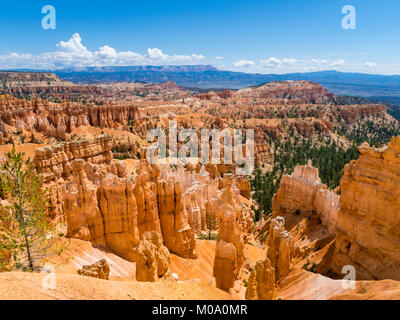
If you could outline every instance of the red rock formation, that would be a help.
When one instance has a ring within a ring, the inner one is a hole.
[[[84,276],[92,277],[100,279],[107,280],[109,279],[110,269],[108,262],[104,259],[101,260],[91,265],[87,265],[78,270],[78,274]]]
[[[288,275],[291,268],[291,259],[293,255],[293,248],[294,244],[293,239],[289,233],[285,229],[285,219],[281,217],[277,217],[271,221],[271,223],[267,241],[268,243],[268,249],[267,256],[270,260],[272,265],[275,270],[275,274],[276,280],[280,279]]]
[[[328,102],[334,102],[335,96],[327,91],[327,90],[320,85],[309,81],[284,81],[282,82],[272,82],[256,87],[239,90],[235,95],[243,98],[249,95],[265,99],[284,99],[289,101],[294,104],[308,103],[313,104],[324,104]]]
[[[183,195],[182,184],[178,182],[160,180],[157,185],[158,189],[158,201],[160,221],[165,244],[171,251],[185,258],[195,258],[194,250],[195,248],[195,242],[194,233],[188,222]]]
[[[159,221],[157,198],[157,187],[156,180],[158,176],[157,168],[152,168],[145,160],[141,160],[139,166],[134,192],[136,198],[138,211],[138,216],[137,220],[140,237],[147,231],[156,231],[161,233],[160,220]]]
[[[370,148],[366,144],[359,148],[361,155],[357,161],[353,161],[345,167],[344,174],[340,184],[341,192],[341,209],[338,215],[336,244],[333,259],[333,270],[341,275],[343,267],[349,265],[355,267],[357,280],[370,279],[391,279],[400,280],[400,253],[399,249],[400,233],[400,194],[399,190],[400,180],[400,137],[396,137],[385,147],[380,149]]]
[[[102,128],[112,128],[127,125],[128,121],[135,121],[140,119],[141,115],[138,107],[132,104],[114,104],[98,105],[71,103],[61,105],[53,104],[39,100],[32,101],[20,100],[7,96],[3,96],[0,100],[0,122],[20,130],[24,130],[31,131],[35,130],[51,137],[55,137],[65,139],[67,133],[69,133],[79,126],[85,126],[89,125]]]
[[[222,99],[228,99],[233,97],[233,92],[230,90],[224,90],[216,93],[212,91],[206,93],[195,95],[195,97],[201,100],[214,100],[219,98]]]
[[[220,200],[217,213],[220,220],[220,224],[215,255],[213,272],[216,279],[216,286],[223,290],[228,291],[232,288],[242,266],[244,259],[244,244],[240,233],[239,222],[241,216],[236,201],[235,201],[230,178],[228,177],[222,199]]]
[[[175,171],[165,165],[150,165],[144,160],[140,161],[138,171],[132,175],[127,173],[125,162],[111,159],[111,138],[107,136],[100,136],[92,141],[82,140],[36,149],[34,162],[37,169],[41,169],[45,185],[50,190],[50,212],[53,219],[67,222],[68,227],[67,236],[90,241],[97,245],[105,246],[127,260],[135,261],[137,245],[146,232],[154,231],[162,234],[164,243],[170,251],[186,258],[195,258],[195,233],[217,228],[219,219],[216,214],[217,200],[219,193],[219,169],[215,168],[217,178],[212,178],[204,167],[197,171],[187,171],[181,166]],[[237,223],[242,233],[250,233],[253,227],[251,212],[235,208],[235,216],[239,217]],[[240,193],[237,189],[234,196]]]
[[[126,176],[125,168],[122,162],[111,160],[111,137],[101,136],[91,142],[87,141],[72,142],[54,146],[36,149],[34,162],[37,168],[41,170],[46,187],[50,190],[50,205],[53,218],[66,221],[68,226],[67,236],[91,241],[95,244],[108,247],[119,255],[133,262],[135,258],[135,249],[139,240],[137,201],[134,194],[134,185]]]
[[[273,199],[273,216],[278,216],[289,217],[295,214],[317,214],[321,219],[323,224],[328,228],[329,232],[333,233],[335,229],[337,215],[340,208],[339,202],[340,198],[337,194],[327,189],[326,185],[322,184],[319,176],[318,169],[311,166],[310,162],[307,166],[296,166],[293,174],[289,176],[287,175],[283,176],[277,193]]]
[[[143,236],[143,240],[140,241],[137,249],[136,264],[136,280],[143,282],[154,282],[165,275],[168,271],[171,261],[170,254],[168,250],[163,244],[163,242],[161,234],[155,231],[150,232],[145,232]]]
[[[251,185],[248,179],[243,177],[241,177],[236,180],[236,181],[239,191],[240,189],[240,194],[247,199],[250,199],[251,197]]]
[[[277,292],[275,284],[275,270],[272,266],[271,262],[267,257],[265,261],[258,261],[253,270],[248,281],[247,289],[245,294],[246,300],[275,300]]]
[[[382,116],[386,113],[387,109],[387,107],[383,105],[378,105],[368,104],[366,105],[362,105],[344,106],[340,107],[340,117],[344,119],[347,123],[352,124],[356,122],[360,117],[367,117],[374,116],[372,117]]]

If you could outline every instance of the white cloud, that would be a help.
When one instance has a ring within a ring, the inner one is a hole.
[[[61,49],[62,51],[76,54],[82,56],[90,56],[91,54],[83,44],[82,46],[82,40],[79,34],[77,33],[76,33],[72,35],[71,39],[66,42],[62,41],[60,41],[57,45],[57,47]]]
[[[332,67],[343,66],[345,64],[345,60],[343,59],[338,59],[340,60],[336,60],[330,63],[329,66]]]
[[[255,65],[255,62],[250,60],[239,60],[233,63],[234,68],[235,67],[239,67],[244,68],[249,67]]]
[[[365,67],[369,67],[370,68],[378,66],[379,65],[373,62],[368,62],[364,64]]]
[[[206,57],[202,55],[194,54],[192,54],[192,58],[194,59],[201,60],[206,59]]]
[[[313,58],[307,61],[306,59],[305,61],[311,64],[320,65],[326,64],[329,62],[326,60],[322,60]]]
[[[342,59],[331,61],[320,59],[312,58],[308,59],[304,59],[284,58],[280,59],[273,57],[268,58],[260,60],[260,67],[271,69],[278,72],[300,72],[313,71],[317,70],[326,69],[330,67],[335,67],[344,65],[345,61]]]
[[[267,59],[261,59],[260,62],[259,68],[264,68],[271,69],[267,71],[269,72],[273,71],[278,73],[301,72],[307,72],[319,70],[325,70],[331,68],[343,66],[346,64],[344,59],[333,60],[331,61],[329,60],[312,58],[304,59],[284,58],[280,59],[273,57],[271,57]]]
[[[76,33],[67,41],[60,41],[57,45],[57,50],[38,54],[26,53],[12,53],[0,55],[0,69],[57,69],[69,67],[108,66],[151,65],[164,65],[168,64],[175,65],[204,63],[206,57],[200,54],[168,54],[157,48],[150,48],[143,54],[131,51],[119,51],[106,44],[94,51],[89,50],[83,43],[80,34]],[[225,63],[217,66],[226,70],[241,70],[246,67],[246,72],[273,73],[281,73],[308,72],[335,69],[335,70],[347,72],[371,72],[371,68],[376,72],[387,74],[391,74],[400,73],[400,64],[388,65],[379,65],[375,62],[355,61],[349,62],[339,58],[335,59],[305,58],[300,59],[296,58],[283,58],[269,57],[256,62],[252,60],[243,59],[236,61],[232,64]],[[213,58],[218,61],[225,60],[223,56],[217,56]]]
[[[328,59],[311,57],[305,58],[285,58],[269,57],[258,61],[258,63],[250,64],[246,64],[245,61],[252,61],[250,60],[242,60],[238,61],[231,66],[218,66],[224,70],[241,71],[244,65],[247,67],[246,72],[257,73],[272,73],[276,74],[297,73],[304,73],[328,70],[336,70],[342,72],[351,72],[370,73],[372,69],[376,73],[392,75],[395,74],[400,74],[400,63],[396,64],[390,64],[382,65],[374,62],[356,61],[355,60],[349,61],[339,57]]]
[[[113,48],[106,45],[102,47],[94,54],[97,54],[100,58],[107,59],[114,59],[118,57],[118,55],[117,51]]]
[[[149,58],[152,59],[156,60],[161,59],[166,59],[167,56],[165,54],[164,55],[160,49],[156,48],[150,49],[150,48],[147,50]]]
[[[298,61],[296,59],[290,58],[285,58],[282,60],[284,64],[294,64]]]
[[[271,58],[264,60],[260,60],[260,63],[264,66],[269,68],[273,68],[278,67],[282,65],[282,62],[280,60],[273,57],[269,57]]]
[[[130,51],[119,52],[106,44],[94,52],[90,51],[82,44],[82,40],[79,34],[75,33],[68,41],[60,41],[57,45],[58,51],[41,53],[36,55],[29,53],[19,54],[21,53],[12,53],[4,55],[0,55],[0,68],[5,69],[23,68],[40,69],[55,69],[67,67],[104,66],[126,66],[131,65],[162,64],[194,64],[205,59],[203,55],[199,54],[185,55],[179,55],[175,54],[171,55],[166,54],[157,48],[149,48],[145,55]]]

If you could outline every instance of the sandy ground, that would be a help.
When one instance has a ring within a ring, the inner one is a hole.
[[[213,268],[216,244],[216,241],[197,240],[196,247],[196,251],[198,258],[193,260],[189,259],[184,259],[175,255],[171,255],[172,261],[170,268],[171,272],[176,273],[179,277],[180,280],[188,280],[193,279],[204,284],[215,287],[215,279],[213,276]],[[266,250],[264,249],[249,245],[245,245],[245,256],[254,264],[259,261],[265,259],[266,255]],[[235,290],[231,292],[233,297],[239,299],[244,299],[245,291],[246,289],[241,281],[237,281]]]
[[[29,300],[52,299],[83,299],[98,300],[119,299],[128,300],[132,299],[143,300],[168,299],[173,300],[191,299],[198,300],[211,300],[218,299],[223,300],[244,299],[244,294],[246,289],[241,281],[236,281],[234,290],[229,294],[216,288],[213,273],[213,269],[216,241],[197,240],[196,252],[198,259],[184,259],[173,254],[171,256],[170,272],[178,275],[180,281],[176,282],[170,279],[152,283],[144,283],[135,281],[136,264],[123,259],[106,249],[93,246],[90,242],[74,239],[64,239],[69,246],[61,255],[52,257],[48,262],[55,269],[55,289],[48,289],[43,284],[49,283],[49,276],[45,274],[11,272],[13,273],[0,273],[0,300],[17,299]],[[377,281],[357,281],[354,289],[344,287],[342,280],[333,280],[322,275],[306,271],[297,265],[287,277],[278,283],[278,289],[277,298],[284,300],[374,300],[378,299],[387,300],[391,299],[396,300],[400,299],[400,282],[391,280]],[[110,280],[101,280],[77,275],[77,271],[81,266],[94,263],[101,259],[107,259],[111,269]],[[265,259],[266,250],[257,246],[245,245],[245,256],[253,263]],[[319,262],[318,253],[313,259]],[[313,230],[309,236],[319,230]]]
[[[181,300],[212,300],[216,299],[223,300],[244,299],[245,288],[242,286],[231,294],[221,291],[215,287],[215,280],[212,275],[216,241],[197,240],[198,259],[183,259],[175,255],[171,256],[172,262],[169,270],[179,275],[179,281],[164,280],[154,283],[144,283],[135,281],[135,263],[127,261],[106,250],[92,246],[90,242],[70,238],[68,248],[61,256],[53,257],[49,262],[55,269],[55,287],[49,290],[45,285],[51,283],[49,275],[44,274],[12,272],[8,273],[0,273],[0,300],[18,299],[29,300],[53,299],[90,300],[108,300],[112,299],[123,300],[154,300],[158,299]],[[344,288],[342,280],[333,280],[318,274],[298,269],[293,271],[284,280],[279,283],[277,298],[284,300],[351,300],[400,299],[400,282],[390,280],[378,281],[360,281],[355,283],[355,289]],[[83,265],[91,264],[103,258],[107,260],[111,267],[110,280],[101,280],[77,275],[76,271]],[[265,258],[265,250],[254,246],[246,245],[245,250],[247,257],[254,263]]]
[[[305,271],[306,270],[301,270],[291,273],[281,284],[281,289],[278,290],[277,297],[286,300],[326,300],[335,295],[345,292],[345,290],[342,286],[342,282],[339,280],[332,280],[321,275]]]
[[[42,286],[42,282],[46,275],[14,272],[10,273],[0,273],[0,299],[143,299],[147,300],[160,299],[170,299],[174,300],[187,299],[205,300],[214,299],[229,300],[242,298],[242,292],[231,295],[216,288],[214,279],[212,275],[216,241],[197,240],[197,247],[198,259],[184,259],[172,254],[170,271],[179,275],[179,281],[175,283],[170,280],[162,280],[156,283],[143,283],[135,281],[135,263],[127,261],[102,248],[94,247],[90,242],[74,239],[67,239],[68,247],[61,255],[51,258],[48,262],[56,271],[56,289],[47,289]],[[110,265],[111,273],[108,281],[79,276],[76,272],[81,266],[93,263],[101,259],[106,259]],[[265,258],[265,250],[253,246],[247,245],[245,249],[246,254],[251,261],[255,262]]]
[[[110,279],[122,281],[127,280],[135,280],[136,267],[135,263],[123,259],[104,248],[94,247],[90,242],[76,239],[67,239],[65,242],[67,249],[59,256],[55,256],[50,259],[49,263],[53,266],[57,273],[76,274],[78,269],[85,265],[90,265],[102,259],[106,259],[110,267]]]
[[[113,137],[113,139],[125,141],[129,141],[133,143],[138,141],[143,144],[143,141],[137,136],[131,132],[122,130],[106,128],[100,128],[89,126],[81,126],[74,129],[71,133],[71,137],[78,137],[81,139],[86,139],[90,140],[94,139],[97,135],[105,134],[109,135]]]
[[[226,293],[220,290],[200,283],[192,282],[165,282],[147,283],[132,281],[124,281],[102,280],[70,274],[56,274],[55,279],[55,289],[49,289],[43,287],[43,283],[52,283],[47,280],[49,275],[41,274],[19,273],[14,272],[10,273],[0,273],[0,300],[13,300],[17,299],[28,300],[123,300],[157,300],[161,299],[182,300],[229,300],[233,298]]]
[[[165,299],[180,300],[184,299],[209,300],[219,299],[224,300],[230,300],[236,298],[204,282],[206,275],[211,270],[215,251],[201,253],[199,259],[193,260],[186,260],[172,255],[171,273],[178,270],[180,277],[177,283],[170,280],[163,280],[156,283],[144,283],[135,281],[136,264],[125,260],[103,248],[94,247],[90,242],[74,239],[65,240],[69,247],[59,256],[52,257],[47,263],[56,269],[56,286],[55,290],[43,288],[42,281],[46,281],[45,274],[37,274],[13,272],[9,273],[0,273],[0,300],[9,299],[25,299],[29,300],[44,299],[93,299],[97,300],[120,299],[124,300],[128,299],[147,300]],[[101,280],[77,275],[77,271],[81,266],[91,264],[101,259],[106,259],[111,267],[110,280]],[[198,277],[183,276],[186,272],[186,261],[199,270],[204,267],[206,271]],[[211,251],[215,241],[204,241],[204,248],[209,247]],[[210,260],[204,258],[212,252]]]
[[[47,146],[47,144],[36,144],[26,143],[28,144],[16,145],[16,151],[25,153],[25,156],[26,160],[29,156],[32,160],[34,157],[34,150],[41,147]],[[6,145],[0,145],[0,154],[5,154],[12,150],[13,145],[12,144],[8,144]]]
[[[302,271],[293,272],[281,283],[282,287],[278,291],[277,297],[283,300],[400,300],[400,282],[391,280],[373,281],[358,281],[354,283],[354,288],[348,288],[348,282],[341,280],[333,280],[321,275],[301,270]]]

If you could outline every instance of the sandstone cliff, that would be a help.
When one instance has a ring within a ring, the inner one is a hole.
[[[308,165],[295,167],[293,174],[289,176],[287,175],[283,176],[277,193],[273,199],[273,216],[282,216],[290,219],[290,216],[304,214],[316,214],[321,218],[322,222],[328,229],[330,233],[334,232],[336,224],[337,214],[340,209],[340,196],[327,189],[326,185],[322,184],[319,176],[318,169],[313,167],[310,162]]]
[[[400,181],[400,137],[392,139],[388,146],[380,149],[371,148],[364,144],[359,148],[361,155],[357,161],[353,161],[345,167],[344,175],[341,181],[341,209],[338,215],[337,224],[337,236],[333,264],[334,271],[341,275],[343,266],[350,265],[356,269],[357,280],[366,279],[391,279],[400,280],[400,249],[399,245],[400,237],[400,193],[399,189]]]
[[[90,125],[95,127],[106,128],[113,128],[127,125],[129,121],[135,121],[141,119],[141,114],[139,108],[132,104],[108,104],[102,105],[71,103],[57,104],[51,103],[37,99],[32,101],[16,99],[10,96],[1,96],[0,101],[0,128],[5,138],[10,133],[6,126],[18,129],[22,132],[25,130],[31,132],[36,131],[44,134],[50,137],[65,139],[67,134],[72,132],[76,127]]]
[[[216,279],[216,286],[226,292],[232,288],[244,261],[244,245],[240,231],[240,220],[241,216],[232,188],[232,181],[229,176],[226,180],[226,186],[222,198],[219,202],[217,209],[217,214],[220,220],[220,224],[214,262],[214,270],[213,272]]]
[[[271,263],[275,271],[276,281],[288,275],[290,271],[291,267],[291,259],[293,255],[294,247],[294,242],[292,237],[289,232],[286,231],[285,227],[285,219],[281,217],[277,217],[271,221],[271,223],[267,241],[268,247],[267,256]]]
[[[95,244],[107,247],[125,259],[134,261],[136,256],[136,248],[144,233],[148,231],[161,232],[169,226],[167,222],[160,223],[158,200],[157,180],[159,171],[156,167],[151,167],[144,160],[140,163],[138,171],[135,175],[129,175],[123,161],[111,160],[111,137],[101,136],[92,141],[71,142],[35,150],[36,155],[34,161],[37,168],[43,173],[45,185],[50,191],[50,212],[53,218],[67,223],[68,227],[67,236],[91,241]],[[194,246],[187,249],[186,243],[177,241],[172,249],[179,253],[187,252],[190,257]]]
[[[112,160],[111,147],[111,137],[102,135],[91,141],[86,140],[76,141],[36,149],[34,161],[36,167],[44,177],[44,183],[50,194],[50,204],[49,213],[52,219],[67,223],[67,236],[89,241],[97,245],[107,247],[115,253],[130,261],[135,261],[137,254],[137,248],[145,233],[154,231],[162,234],[162,241],[171,252],[185,258],[196,258],[195,249],[195,234],[207,230],[218,230],[220,218],[216,213],[221,192],[220,188],[224,187],[219,178],[224,169],[213,166],[208,167],[209,171],[214,173],[214,177],[203,167],[187,169],[180,165],[175,169],[165,164],[150,165],[144,160],[139,161],[137,171],[128,171],[125,161]],[[246,210],[237,205],[237,201],[227,197],[227,201],[222,204],[235,206],[235,220],[241,234],[249,234],[252,230],[252,217],[250,209]],[[248,196],[248,184],[241,180],[238,188],[230,186],[231,197],[238,198],[241,191]]]
[[[254,269],[251,273],[248,283],[247,289],[245,294],[246,300],[275,300],[276,298],[275,273],[275,271],[271,264],[271,262],[267,257],[266,260],[257,262]]]
[[[335,96],[327,91],[327,90],[318,84],[308,81],[283,81],[281,82],[272,82],[256,87],[239,90],[236,94],[236,96],[245,97],[249,94],[254,97],[259,97],[265,99],[283,99],[290,100],[290,103],[310,103],[314,104],[319,103],[325,103],[334,102]]]
[[[154,282],[165,275],[168,271],[171,261],[170,254],[168,250],[163,244],[163,242],[161,234],[155,231],[144,233],[143,238],[139,243],[137,251],[136,264],[136,280],[143,282]]]

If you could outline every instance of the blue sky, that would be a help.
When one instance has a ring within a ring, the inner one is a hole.
[[[225,70],[267,73],[304,72],[331,69],[369,73],[400,74],[400,62],[398,58],[400,47],[400,0],[349,0],[345,1],[327,0],[268,0],[239,1],[235,0],[125,1],[56,1],[3,1],[0,16],[0,68],[54,68],[95,65],[183,64],[211,64]],[[43,5],[53,5],[56,10],[56,30],[43,30],[41,26],[43,16],[41,12]],[[343,5],[352,5],[356,10],[356,30],[346,30],[342,28],[342,9]]]

